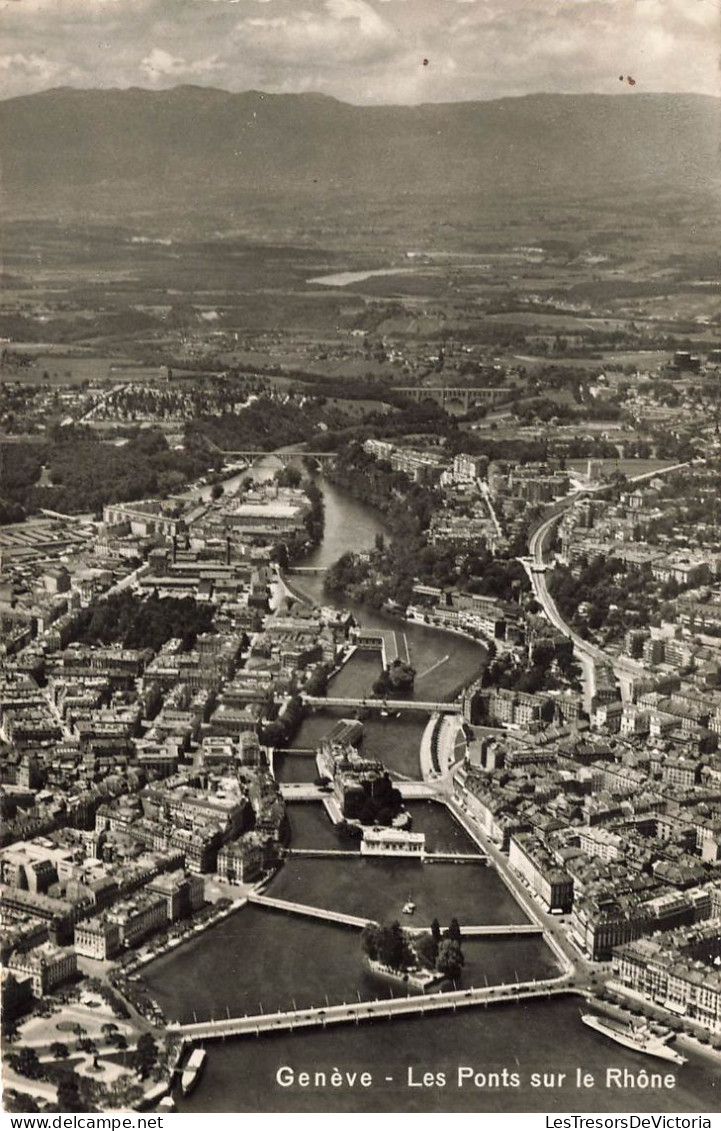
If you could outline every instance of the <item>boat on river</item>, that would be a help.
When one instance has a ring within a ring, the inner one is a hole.
[[[181,1078],[181,1090],[183,1095],[187,1096],[196,1085],[207,1058],[207,1053],[205,1048],[194,1048],[182,1073]]]
[[[407,915],[412,915],[415,911],[416,905],[413,901],[409,895],[408,900],[407,900],[402,909],[402,914]]]
[[[671,1030],[659,1027],[654,1031],[646,1021],[635,1024],[608,1017],[603,1018],[592,1014],[582,1014],[581,1019],[584,1024],[608,1037],[615,1042],[633,1050],[664,1059],[680,1065],[686,1063],[685,1057],[666,1043],[673,1035]]]

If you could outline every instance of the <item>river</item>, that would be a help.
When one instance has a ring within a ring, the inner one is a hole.
[[[417,671],[413,697],[427,700],[445,698],[478,671],[486,657],[482,645],[461,636],[397,618],[365,606],[342,602],[365,627],[395,631],[407,638],[412,665]],[[380,512],[356,499],[320,476],[317,481],[323,493],[325,510],[325,528],[323,540],[298,564],[316,568],[329,568],[345,551],[362,552],[372,548],[378,534],[390,539],[391,532]],[[353,691],[367,692],[377,672],[377,660],[360,655],[334,679],[333,694],[341,696],[352,695]],[[296,575],[291,578],[293,588],[316,603],[339,604],[323,594],[323,575]]]
[[[405,635],[412,664],[417,673],[411,697],[421,700],[436,700],[448,697],[478,672],[485,658],[485,651],[481,645],[455,634],[404,621],[373,609],[350,602],[342,602],[364,627],[383,629]],[[298,565],[327,569],[346,551],[361,552],[373,547],[377,534],[389,538],[391,533],[381,513],[357,500],[321,476],[317,480],[324,496],[325,522],[323,540]],[[397,717],[382,717],[376,713],[364,718],[364,746],[384,762],[391,771],[409,778],[420,778],[418,750],[428,716],[405,712]],[[373,683],[381,672],[378,653],[358,651],[331,682],[328,691],[331,696],[357,698],[370,694]],[[338,709],[319,712],[305,719],[293,739],[293,746],[312,749],[345,712]],[[277,761],[278,778],[285,781],[313,780],[316,775],[313,761],[281,757]],[[293,575],[290,580],[294,589],[315,603],[338,604],[323,593],[323,575]],[[273,473],[278,465],[271,461],[257,464],[253,472],[259,477]]]
[[[414,267],[392,267],[380,269],[360,271],[346,271],[328,275],[311,278],[305,281],[310,284],[332,287],[342,287],[361,282],[374,277],[416,274],[420,268]]]
[[[718,1092],[707,1063],[698,1058],[679,1069],[620,1048],[579,1023],[578,999],[538,1002],[531,1007],[499,1006],[424,1019],[398,1020],[309,1032],[263,1037],[210,1045],[206,1071],[196,1092],[178,1106],[182,1111],[205,1112],[489,1112],[717,1112]],[[300,1072],[369,1071],[374,1079],[370,1089],[346,1086],[316,1090],[297,1086],[282,1087],[275,1081],[282,1065]],[[676,1087],[654,1090],[607,1085],[605,1074],[608,1067],[650,1072],[670,1070]],[[408,1070],[413,1068],[415,1082],[423,1072],[444,1073],[446,1083],[426,1087],[408,1086]],[[486,1074],[486,1082],[464,1080],[459,1088],[458,1077],[461,1067]],[[593,1076],[593,1087],[576,1087],[577,1069]],[[497,1087],[487,1077],[494,1071],[500,1079]],[[535,1085],[532,1073],[546,1074]],[[505,1087],[501,1074],[507,1070]]]
[[[205,1072],[191,1097],[177,1099],[179,1110],[190,1112],[494,1112],[499,1111],[712,1112],[718,1109],[719,1072],[711,1062],[693,1054],[681,1069],[617,1046],[580,1023],[579,998],[566,998],[419,1018],[211,1043]],[[169,1018],[188,1019],[286,1006],[388,996],[394,986],[368,972],[361,959],[357,931],[248,906],[219,925],[147,967],[146,980]],[[473,862],[457,865],[364,859],[358,854],[348,858],[290,858],[270,885],[269,895],[362,915],[402,919],[402,906],[409,897],[417,905],[412,924],[423,927],[436,914],[443,924],[455,915],[464,924],[522,923],[525,917],[494,870]],[[353,611],[364,625],[406,632],[417,679],[415,694],[427,699],[447,695],[483,663],[483,649],[462,638],[356,607]],[[556,971],[554,958],[541,939],[518,937],[466,941],[461,986],[548,977]],[[368,550],[378,533],[389,534],[381,515],[320,478],[325,501],[326,525],[323,542],[308,555],[305,565],[330,566],[344,550]],[[418,778],[418,745],[426,717],[413,714],[399,718],[364,719],[364,745],[397,773]],[[430,847],[440,851],[474,851],[467,837],[447,811],[436,804],[411,803],[415,827],[426,832]],[[338,845],[323,808],[312,803],[289,805],[293,847],[328,849]],[[364,1090],[348,1083],[318,1089],[279,1085],[276,1076],[281,1065],[300,1071],[370,1071],[374,1085]],[[378,659],[369,653],[340,671],[331,689],[342,696],[367,689],[377,670]],[[670,1072],[677,1086],[655,1091],[609,1084],[604,1074],[609,1066],[636,1072]],[[324,711],[304,721],[293,743],[312,747],[338,715]],[[282,780],[306,780],[315,776],[314,759],[288,755],[277,764]],[[321,576],[294,576],[292,584],[317,602],[324,601]],[[409,1082],[408,1071],[436,1073],[434,1083],[423,1088]],[[458,1079],[460,1067],[487,1075],[477,1083]],[[593,1088],[576,1087],[577,1069],[593,1075]],[[254,468],[256,475],[273,474],[277,463]],[[488,1080],[490,1071],[499,1074],[498,1084]]]

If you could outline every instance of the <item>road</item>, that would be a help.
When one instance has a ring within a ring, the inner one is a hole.
[[[592,703],[596,693],[596,663],[600,660],[611,662],[601,650],[583,639],[563,619],[548,589],[545,571],[544,550],[546,541],[551,531],[562,515],[557,514],[546,520],[533,534],[529,542],[530,562],[524,561],[536,599],[543,609],[548,620],[564,635],[572,640],[576,655],[583,668],[584,708],[590,714]]]
[[[415,996],[395,997],[354,1002],[238,1017],[228,1017],[208,1021],[182,1024],[170,1023],[168,1031],[192,1042],[272,1032],[294,1031],[303,1028],[324,1028],[333,1024],[359,1023],[373,1019],[425,1014],[437,1011],[455,1012],[459,1009],[508,1001],[518,1001],[535,998],[544,999],[574,991],[566,974],[551,979],[471,988],[467,990],[431,992]]]
[[[622,700],[628,703],[632,698],[633,682],[646,674],[643,666],[627,657],[616,656],[585,640],[563,619],[549,591],[546,576],[545,546],[550,532],[568,508],[572,506],[582,494],[595,493],[608,489],[604,484],[572,492],[563,501],[563,508],[543,522],[533,533],[529,542],[530,559],[522,559],[528,573],[536,599],[543,609],[549,622],[573,642],[575,653],[583,669],[584,703],[585,711],[590,712],[596,692],[596,664],[601,663],[612,668],[620,687]],[[628,483],[639,483],[690,467],[694,463],[706,461],[699,460],[680,463],[658,470],[644,473],[630,479]]]
[[[114,385],[108,390],[100,395],[90,408],[82,415],[78,419],[77,424],[83,424],[88,422],[93,419],[98,409],[115,394],[131,387],[128,383],[123,384]]]
[[[572,944],[562,921],[543,910],[533,897],[526,886],[510,865],[508,858],[485,834],[454,797],[449,802],[450,810],[474,840],[487,854],[489,862],[493,864],[513,896],[532,922],[541,927],[547,942],[555,952],[571,985],[575,988],[585,989],[602,974],[603,967],[599,964],[589,960]]]

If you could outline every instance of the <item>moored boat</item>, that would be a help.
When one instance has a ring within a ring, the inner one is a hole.
[[[198,1047],[193,1050],[183,1071],[181,1077],[181,1090],[184,1096],[188,1094],[195,1086],[206,1061],[207,1053],[205,1049]]]
[[[611,1018],[604,1018],[591,1014],[582,1014],[581,1019],[585,1025],[599,1032],[625,1047],[681,1065],[687,1062],[685,1057],[666,1043],[673,1035],[670,1030],[653,1031],[647,1022],[634,1024]]]

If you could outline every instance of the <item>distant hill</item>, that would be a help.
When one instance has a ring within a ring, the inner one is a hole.
[[[356,107],[319,95],[236,94],[185,85],[168,91],[60,89],[0,102],[0,151],[2,155],[4,205],[8,216],[95,216],[116,220],[189,208],[221,216],[224,210],[277,204],[290,221],[292,206],[340,215],[347,207],[381,207],[383,202],[429,204],[433,213],[453,198],[551,198],[564,203],[591,196],[621,199],[629,192],[648,196],[703,193],[719,185],[719,99],[697,95],[537,95],[494,101],[416,106]]]

